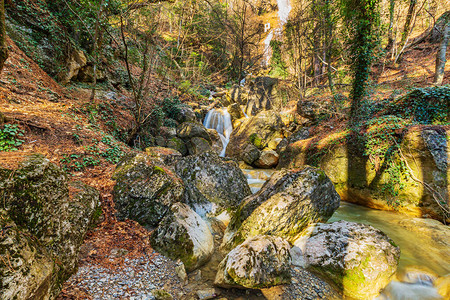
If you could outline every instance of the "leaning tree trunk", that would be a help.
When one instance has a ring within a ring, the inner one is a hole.
[[[4,0],[0,0],[0,73],[2,70],[5,62],[8,57],[8,53],[6,41],[6,30],[5,17]]]
[[[436,68],[435,73],[434,84],[439,85],[441,85],[443,81],[445,69],[446,59],[446,52],[450,37],[450,20],[447,20],[447,24],[444,28],[442,40],[440,44],[436,59]]]

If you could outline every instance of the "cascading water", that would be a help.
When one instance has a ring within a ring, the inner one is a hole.
[[[220,109],[211,109],[207,114],[204,121],[204,126],[209,129],[213,129],[217,131],[221,140],[222,144],[222,150],[219,156],[223,157],[225,156],[226,148],[229,142],[230,136],[233,129],[232,124],[231,117],[226,108],[222,108]]]
[[[289,14],[292,8],[289,0],[277,0],[278,8],[279,24],[277,29],[271,30],[267,36],[264,41],[264,63],[267,67],[270,62],[270,59],[272,54],[271,51],[270,43],[273,39],[275,32],[277,36],[281,36],[283,27],[287,22],[289,17]]]

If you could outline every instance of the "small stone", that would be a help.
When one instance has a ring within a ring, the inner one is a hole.
[[[207,288],[209,289],[198,290],[196,293],[199,299],[202,300],[217,298],[218,294],[214,288]]]

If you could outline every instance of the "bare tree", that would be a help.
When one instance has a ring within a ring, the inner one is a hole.
[[[0,0],[0,73],[2,70],[5,62],[8,57],[8,52],[6,40],[6,32],[5,15],[4,0]]]
[[[441,85],[443,81],[446,61],[446,52],[450,37],[450,17],[447,21],[446,25],[442,34],[442,38],[436,58],[436,66],[435,73],[434,84],[439,85]]]

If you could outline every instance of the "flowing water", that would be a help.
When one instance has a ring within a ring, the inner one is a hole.
[[[222,150],[219,155],[223,157],[225,156],[226,148],[229,142],[230,136],[233,129],[232,124],[231,117],[226,108],[219,109],[211,109],[207,114],[204,121],[203,125],[207,128],[216,130],[218,133],[222,143]]]
[[[275,33],[277,36],[281,36],[283,27],[287,22],[289,17],[289,14],[292,9],[291,5],[289,0],[277,0],[278,8],[279,23],[278,28],[271,30],[267,36],[264,41],[264,63],[267,67],[269,65],[272,54],[270,43],[272,40]]]
[[[439,276],[444,276],[450,273],[450,253],[449,242],[450,236],[447,230],[444,231],[442,225],[437,221],[411,217],[393,212],[376,210],[341,201],[341,205],[328,222],[334,222],[340,220],[362,223],[370,225],[381,230],[391,238],[401,248],[401,254],[397,274],[401,274],[411,267],[430,271],[435,273]],[[257,192],[270,177],[274,172],[274,170],[243,169],[253,193]],[[399,289],[404,288],[402,293],[407,292],[411,293],[416,287],[419,291],[424,285],[420,284],[400,286],[402,283],[394,282],[394,286]],[[401,297],[394,297],[394,299],[426,299],[419,296],[407,298]]]

